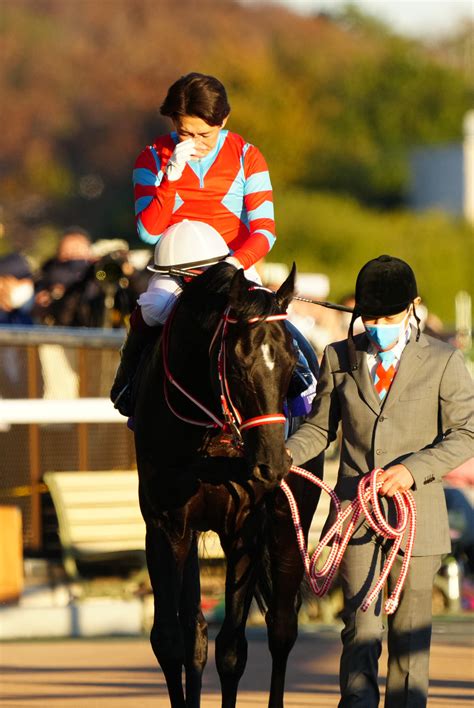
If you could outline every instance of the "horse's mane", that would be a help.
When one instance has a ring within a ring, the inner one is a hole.
[[[215,325],[216,315],[221,315],[228,306],[233,280],[236,275],[236,270],[232,265],[225,263],[218,263],[185,285],[181,299],[182,305],[191,310],[203,328],[208,329]],[[261,288],[251,289],[252,285],[248,280],[248,288],[240,291],[238,312],[232,311],[238,319],[247,322],[254,317],[266,316],[280,312],[274,293]]]

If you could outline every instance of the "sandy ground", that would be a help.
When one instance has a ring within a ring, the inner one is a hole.
[[[0,705],[5,708],[18,706],[43,708],[68,707],[129,708],[164,707],[169,705],[163,678],[146,639],[115,639],[20,642],[6,642],[1,648],[1,670]],[[338,673],[339,639],[337,628],[329,627],[302,631],[290,658],[287,680],[285,708],[336,706],[338,701]],[[464,708],[473,705],[474,653],[473,644],[474,624],[472,619],[436,619],[432,649],[429,708]],[[257,708],[267,705],[270,662],[264,629],[252,628],[248,630],[249,652],[247,668],[240,685],[238,706]],[[211,641],[209,661],[204,677],[203,708],[216,708],[220,705],[218,677],[214,665],[213,643]],[[386,662],[382,656],[381,667]],[[381,686],[384,682],[382,669]]]

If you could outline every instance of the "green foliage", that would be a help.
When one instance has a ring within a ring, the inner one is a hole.
[[[448,324],[454,323],[454,296],[460,289],[473,293],[473,229],[463,222],[451,219],[439,211],[418,215],[407,211],[379,212],[365,208],[352,199],[322,193],[298,191],[285,191],[276,195],[278,239],[268,259],[290,263],[295,260],[300,271],[323,272],[330,276],[332,300],[354,291],[356,275],[365,262],[384,253],[399,257],[410,263],[416,273],[419,290],[428,307]]]
[[[391,33],[383,24],[350,7],[332,17],[303,18],[280,7],[244,6],[233,0],[139,0],[65,2],[61,0],[2,0],[0,30],[4,60],[0,77],[3,121],[1,187],[7,240],[24,249],[71,223],[81,223],[97,237],[120,236],[137,245],[133,221],[131,171],[138,152],[169,125],[157,113],[168,86],[181,74],[197,70],[217,75],[227,87],[232,111],[228,127],[259,147],[268,161],[273,184],[280,237],[274,252],[307,268],[325,269],[331,276],[335,295],[351,289],[357,268],[371,256],[395,248],[419,269],[424,296],[450,321],[453,289],[468,286],[467,228],[438,213],[419,218],[405,213],[371,213],[349,198],[318,194],[324,192],[346,194],[380,209],[402,204],[408,181],[408,152],[412,146],[460,141],[462,118],[472,99],[473,79],[463,68],[467,34],[441,52]],[[92,195],[80,187],[91,177],[104,187]],[[438,271],[448,280],[441,287],[429,273]]]

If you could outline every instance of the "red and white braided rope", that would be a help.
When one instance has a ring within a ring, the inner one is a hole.
[[[330,496],[336,509],[337,520],[320,541],[310,559],[308,554],[296,501],[287,483],[283,480],[281,487],[288,500],[295,528],[299,549],[310,585],[314,593],[320,597],[324,596],[330,588],[352,534],[362,513],[364,513],[371,528],[383,538],[393,539],[393,544],[388,554],[380,576],[372,590],[368,594],[360,607],[365,612],[378,596],[384,585],[393,565],[405,532],[408,528],[407,541],[399,577],[391,594],[384,604],[387,615],[395,612],[406,577],[413,548],[416,530],[416,507],[414,498],[410,491],[396,493],[393,498],[397,515],[397,524],[394,528],[388,524],[381,511],[378,492],[383,483],[376,478],[384,470],[377,468],[362,478],[358,487],[358,495],[343,512],[341,502],[331,487],[308,471],[293,465],[290,471],[317,485]],[[328,556],[322,567],[317,570],[316,565],[323,551],[330,541],[332,542]],[[350,519],[343,534],[344,523]]]

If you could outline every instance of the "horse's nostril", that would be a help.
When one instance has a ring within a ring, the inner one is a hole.
[[[262,478],[268,481],[270,481],[273,477],[271,468],[269,465],[263,464],[258,466],[259,471]]]
[[[273,484],[277,483],[278,479],[277,475],[270,465],[263,464],[256,464],[253,470],[253,476],[258,480],[266,484]]]

